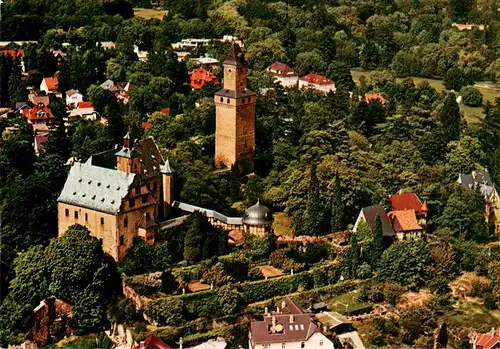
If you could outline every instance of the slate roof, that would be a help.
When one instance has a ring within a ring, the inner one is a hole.
[[[248,89],[240,90],[235,91],[226,89],[221,90],[215,94],[216,96],[234,98],[238,98],[254,96],[255,94],[254,92]]]
[[[399,211],[390,211],[387,215],[393,222],[393,229],[397,232],[403,232],[423,230],[423,228],[418,224],[416,216],[416,212],[413,210],[401,210]]]
[[[381,217],[383,233],[384,236],[391,236],[395,235],[395,233],[391,223],[389,219],[387,218],[385,210],[383,206],[379,204],[370,206],[362,208],[362,211],[366,221],[370,227],[372,231],[374,230],[376,217],[379,216]]]
[[[459,174],[458,181],[464,189],[471,190],[475,190],[476,187],[479,187],[480,192],[484,195],[487,200],[491,195],[495,189],[493,183],[489,174],[487,171],[483,172],[484,171],[474,171],[470,174]]]
[[[86,163],[91,165],[96,166],[102,167],[110,169],[116,169],[116,158],[115,154],[117,150],[114,148],[98,153],[94,154],[90,156]]]
[[[245,59],[244,55],[241,50],[240,46],[236,43],[233,42],[230,49],[227,57],[225,61],[224,60],[224,64],[239,66],[246,66],[249,64],[248,63]]]
[[[297,314],[293,316],[293,322],[290,321],[291,315],[282,315],[266,316],[263,321],[251,322],[251,340],[255,346],[255,344],[267,344],[274,343],[295,342],[306,341],[315,333],[320,331],[319,327],[314,323],[311,320],[310,316],[306,314]],[[270,332],[270,328],[272,328],[273,317],[276,318],[276,324],[282,326],[283,331],[274,333]]]
[[[62,191],[57,202],[61,202],[87,208],[94,210],[111,214],[115,214],[119,212],[122,200],[127,196],[129,188],[134,181],[136,174],[119,171],[102,167],[94,166],[88,163],[83,163],[75,162],[70,171]]]
[[[164,163],[163,158],[153,138],[149,137],[150,138],[143,139],[139,141],[134,142],[134,147],[141,155],[141,173],[144,178],[156,177],[161,175],[161,167]]]
[[[202,212],[204,214],[209,218],[214,218],[218,220],[228,224],[239,225],[243,225],[242,218],[238,217],[228,217],[216,211],[200,207],[177,201],[174,201],[171,207],[178,208],[183,211],[192,213],[196,211]]]

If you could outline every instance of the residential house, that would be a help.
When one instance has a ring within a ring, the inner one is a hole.
[[[218,67],[219,62],[217,59],[206,56],[204,57],[191,58],[190,61],[192,63],[202,67],[208,71],[212,73],[216,71]]]
[[[219,337],[216,339],[211,339],[198,345],[192,347],[186,348],[189,349],[224,349],[227,347],[227,343],[223,338]],[[181,349],[183,349],[182,344],[180,348]]]
[[[55,77],[48,77],[43,79],[40,86],[40,91],[44,91],[47,95],[52,94],[56,95],[57,97],[62,98],[62,94],[58,91],[58,79],[55,75]]]
[[[469,24],[464,24],[454,23],[451,25],[461,31],[466,30],[470,30],[477,29],[481,31],[485,31],[483,30],[488,26],[486,26],[483,24],[473,24],[475,23]]]
[[[72,107],[72,108],[76,107],[78,103],[83,101],[83,95],[77,90],[71,89],[67,91],[66,92],[66,105]]]
[[[487,170],[483,171],[473,171],[469,174],[459,174],[457,181],[464,189],[471,190],[478,190],[484,197],[486,203],[484,212],[486,221],[494,224],[496,233],[500,233],[500,200],[499,195],[495,187]]]
[[[399,240],[403,240],[409,238],[421,238],[424,231],[427,220],[428,207],[426,202],[422,203],[416,194],[412,193],[401,194],[389,196],[389,212],[386,212],[385,208],[379,204],[366,207],[361,210],[353,228],[353,232],[358,232],[361,222],[367,222],[373,233],[377,216],[381,217],[383,233],[386,237],[394,236]]]
[[[141,342],[137,345],[132,348],[134,349],[171,349],[171,347],[165,343],[159,338],[154,335],[150,334],[145,340]]]
[[[324,335],[321,331],[319,325],[312,321],[310,316],[288,298],[286,298],[281,301],[276,303],[276,312],[268,312],[266,307],[263,321],[251,322],[249,337],[249,349],[293,349],[297,348],[324,349],[322,348],[334,349],[333,342]]]
[[[48,95],[43,96],[39,96],[33,91],[31,91],[28,95],[28,99],[33,105],[37,105],[41,103],[48,106],[50,102],[50,99]]]
[[[494,328],[493,328],[490,333],[481,334],[477,334],[472,337],[471,343],[474,349],[500,349],[500,328],[496,332]]]
[[[220,39],[210,39],[200,38],[202,39],[193,38],[183,39],[179,42],[171,44],[172,48],[175,50],[191,50],[202,47],[208,45],[211,41],[223,43],[233,43],[237,44],[241,47],[243,47],[243,42],[236,37],[229,35],[225,35]]]
[[[211,83],[215,85],[220,85],[220,83],[217,79],[214,74],[202,67],[200,67],[195,70],[189,73],[190,83],[192,90],[198,90],[202,89],[205,85]]]
[[[71,117],[75,117],[80,118],[91,120],[96,120],[98,115],[98,114],[95,110],[92,102],[82,101],[78,103],[76,108],[72,110],[71,111],[68,116],[71,118]]]
[[[418,224],[425,225],[427,222],[428,207],[426,202],[422,202],[415,193],[403,193],[389,196],[389,205],[391,211],[396,211],[413,210],[417,220]]]
[[[85,163],[75,162],[71,168],[63,189],[58,199],[58,228],[60,236],[72,225],[77,223],[86,226],[96,238],[102,239],[104,251],[117,260],[121,260],[132,245],[135,237],[140,237],[149,244],[154,244],[156,224],[167,216],[169,207],[173,201],[173,171],[168,162],[163,160],[161,153],[151,137],[133,143],[128,134],[124,138],[123,146],[119,149],[112,149],[91,156]]]
[[[35,153],[37,156],[41,156],[40,155],[43,150],[44,144],[48,141],[49,131],[45,131],[39,130],[41,131],[35,132],[34,139],[34,147]]]
[[[96,42],[96,46],[99,46],[106,50],[107,49],[114,49],[116,48],[116,44],[114,42],[110,41],[102,41],[100,42]]]
[[[63,66],[65,63],[67,59],[67,54],[61,50],[53,50],[52,53],[53,56],[56,60],[58,68],[59,67]]]
[[[133,88],[132,83],[128,82],[115,82],[109,79],[100,85],[102,89],[107,90],[113,93],[116,99],[126,105],[129,101],[130,93]]]
[[[383,206],[379,204],[374,205],[362,208],[360,212],[353,228],[353,232],[358,232],[359,226],[362,222],[366,222],[372,231],[372,233],[375,227],[376,218],[379,217],[381,218],[383,236],[390,237],[394,236],[395,232],[392,226],[392,224],[387,215]]]
[[[313,89],[325,93],[332,92],[336,92],[335,82],[323,76],[313,73],[307,75],[299,78],[299,89],[305,88],[309,89]]]
[[[31,124],[34,129],[39,129],[41,128],[46,129],[47,126],[53,124],[54,118],[52,112],[45,104],[39,103],[31,108],[27,108],[22,110],[22,114],[27,120],[29,124]]]
[[[19,49],[20,50],[0,50],[0,55],[2,55],[9,56],[15,60],[18,60],[20,64],[22,72],[25,72],[25,64],[23,59],[24,57],[24,51]]]
[[[147,60],[148,55],[148,51],[139,50],[141,49],[136,45],[134,45],[133,48],[134,54],[135,52],[140,62],[146,62]]]
[[[298,84],[299,77],[297,73],[290,67],[287,64],[276,62],[271,65],[271,66],[267,68],[267,71],[272,74],[274,78],[274,82],[280,84],[284,87],[296,87]]]

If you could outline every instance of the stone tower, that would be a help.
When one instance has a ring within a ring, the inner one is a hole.
[[[255,107],[256,97],[255,93],[246,88],[248,63],[245,59],[238,44],[233,43],[226,59],[223,64],[224,68],[224,80],[223,89],[215,94],[216,116],[215,153],[215,165],[218,166],[222,163],[229,168],[233,165],[237,164],[241,172],[253,172],[253,158],[255,146]]]

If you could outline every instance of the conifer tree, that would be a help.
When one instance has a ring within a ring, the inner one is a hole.
[[[371,251],[369,252],[371,260],[372,267],[376,267],[382,255],[383,251],[383,230],[381,217],[378,215],[376,218],[373,233],[373,237],[371,245]]]
[[[345,278],[355,279],[357,276],[357,271],[360,264],[360,252],[356,235],[352,234],[350,238],[350,248],[344,256],[343,263],[343,274]]]
[[[12,67],[12,70],[8,82],[9,95],[10,103],[13,104],[17,102],[25,101],[27,97],[27,91],[24,86],[22,80],[22,76],[21,69],[17,61],[15,61]]]
[[[338,173],[336,175],[334,188],[333,191],[333,196],[331,202],[331,228],[332,232],[336,232],[343,229],[344,216],[344,212],[345,206],[342,200],[342,189],[340,185],[340,179]]]
[[[310,174],[310,182],[308,200],[307,204],[306,219],[306,230],[307,234],[312,235],[317,235],[325,233],[325,214],[323,205],[321,201],[320,188],[319,180],[318,180],[316,172],[316,165],[313,163],[311,167]]]
[[[455,99],[455,94],[449,93],[444,100],[444,104],[441,111],[440,115],[440,119],[443,129],[445,138],[447,142],[459,139],[460,133],[461,116],[459,107]]]

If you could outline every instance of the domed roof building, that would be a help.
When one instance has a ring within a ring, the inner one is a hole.
[[[271,211],[267,207],[263,205],[258,201],[256,204],[248,208],[243,215],[242,222],[245,228],[245,231],[259,236],[264,236],[266,232],[270,230],[274,220]]]

